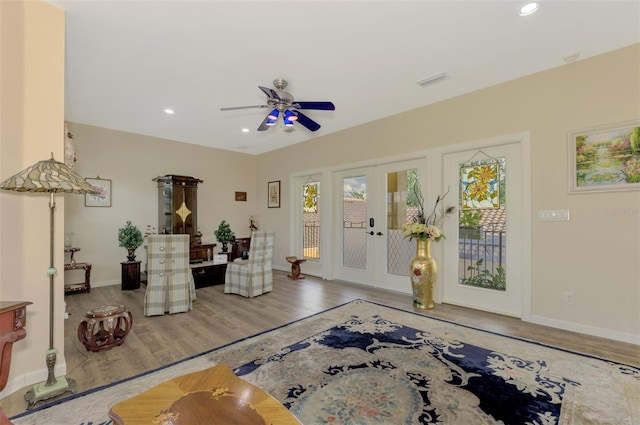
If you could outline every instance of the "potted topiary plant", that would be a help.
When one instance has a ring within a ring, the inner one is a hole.
[[[227,243],[234,240],[235,236],[234,232],[230,229],[230,224],[223,220],[222,220],[217,230],[214,231],[214,234],[217,240],[222,243],[222,252],[227,253],[228,248]]]
[[[135,256],[134,252],[143,242],[143,238],[142,234],[138,228],[129,221],[127,221],[125,226],[118,230],[118,234],[119,246],[127,249],[128,253],[127,257],[128,261],[135,261]]]

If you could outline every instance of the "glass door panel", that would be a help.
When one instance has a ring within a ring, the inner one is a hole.
[[[334,176],[334,223],[334,242],[335,278],[372,286],[376,286],[373,263],[375,250],[373,232],[375,224],[377,225],[372,206],[375,195],[374,167],[368,167],[337,172]]]
[[[340,231],[338,251],[336,269],[336,278],[404,293],[411,293],[411,285],[409,277],[410,262],[415,254],[415,242],[403,238],[402,225],[417,215],[415,198],[411,194],[413,186],[420,185],[419,176],[423,174],[425,160],[412,160],[338,172],[335,184],[340,194],[338,221]]]
[[[347,177],[342,179],[343,208],[342,219],[342,254],[342,266],[362,270],[367,270],[367,235],[366,231],[367,225],[367,175],[361,175],[359,176]]]
[[[412,221],[417,218],[418,206],[416,195],[416,188],[419,192],[423,186],[420,181],[420,171],[424,166],[424,160],[413,160],[377,166],[376,172],[379,183],[378,187],[384,190],[378,205],[378,217],[385,217],[385,227],[382,232],[376,234],[377,265],[378,287],[404,293],[411,293],[411,286],[409,276],[410,263],[416,252],[416,242],[404,238],[401,227],[407,222]]]
[[[502,157],[460,164],[459,231],[459,284],[499,291],[507,291],[506,264],[507,242],[507,227],[506,158]]]
[[[445,250],[442,270],[443,302],[514,316],[521,317],[525,303],[523,256],[524,230],[526,226],[523,197],[527,193],[524,184],[522,149],[519,141],[502,145],[488,146],[478,149],[444,154],[443,158],[444,186],[451,188],[452,198],[458,200],[459,213],[456,220],[450,220],[445,225],[446,239],[444,243]],[[472,160],[479,154],[484,154],[480,160]]]
[[[320,240],[321,236],[320,217],[320,182],[310,179],[302,185],[303,198],[302,213],[303,217],[302,224],[303,226],[302,233],[303,258],[310,260],[320,260]]]

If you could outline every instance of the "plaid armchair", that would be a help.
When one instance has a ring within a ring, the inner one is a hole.
[[[189,311],[192,307],[192,303],[196,298],[194,279],[189,264],[189,234],[176,234],[172,235],[149,235],[147,239],[147,285],[144,303],[144,316],[163,315],[166,311],[171,314]]]
[[[250,252],[248,260],[241,260],[237,259],[233,262],[227,264],[224,292],[238,294],[250,298],[268,292],[272,290],[273,277],[272,270],[272,257],[274,241],[274,232],[270,231],[256,231],[251,234]]]

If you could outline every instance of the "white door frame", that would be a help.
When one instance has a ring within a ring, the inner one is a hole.
[[[531,139],[530,132],[526,131],[484,139],[448,146],[444,146],[422,151],[413,152],[382,159],[372,159],[356,163],[338,165],[325,168],[296,173],[290,176],[290,187],[294,187],[294,177],[304,175],[322,173],[323,200],[321,204],[322,214],[322,223],[321,250],[326,254],[321,258],[322,279],[335,279],[335,265],[337,261],[336,254],[333,250],[333,240],[336,236],[334,221],[334,211],[333,176],[336,172],[350,169],[413,159],[426,158],[427,162],[426,184],[422,187],[426,194],[441,193],[442,189],[443,175],[441,168],[441,159],[443,154],[477,148],[481,149],[484,145],[492,145],[510,143],[517,141],[521,144],[523,186],[525,195],[522,201],[523,221],[522,240],[518,248],[521,249],[522,257],[521,283],[522,287],[522,320],[531,322],[531,153]],[[434,294],[435,302],[442,302],[444,293],[443,286],[436,283]],[[297,228],[294,220],[291,221],[289,246],[295,250],[294,241]],[[443,259],[444,244],[437,243],[432,245],[432,253]],[[294,206],[290,203],[290,216],[295,217]]]
[[[522,189],[521,210],[521,223],[518,232],[520,237],[509,242],[516,245],[512,248],[521,253],[521,266],[516,270],[509,269],[508,273],[518,273],[516,279],[520,282],[521,298],[520,316],[522,320],[531,321],[531,183],[530,132],[522,132],[450,146],[438,149],[437,155],[432,156],[432,162],[437,160],[440,164],[430,164],[440,170],[439,182],[438,186],[442,188],[445,178],[443,166],[444,155],[453,153],[504,145],[516,143],[520,144]],[[447,270],[442,270],[442,277],[438,277],[435,298],[437,302],[447,302],[444,285],[438,283],[448,279],[457,279],[457,271],[453,277],[453,271],[447,274]],[[443,259],[446,251],[448,256],[455,251],[457,255],[457,240],[455,237],[445,241],[443,245],[435,244],[436,249],[439,249],[438,256]],[[456,236],[455,222],[445,222],[445,232]],[[455,243],[455,250],[450,246]]]
[[[302,267],[303,274],[307,274],[325,279],[333,279],[332,269],[333,259],[331,247],[332,210],[333,210],[331,175],[330,170],[314,170],[308,172],[292,174],[289,180],[289,187],[293,188],[290,206],[290,217],[292,217],[291,224],[289,245],[292,249],[290,255],[295,255],[301,258],[303,253],[302,238],[302,203],[294,201],[302,199],[302,184],[306,181],[309,176],[319,177],[320,185],[320,193],[321,199],[319,204],[321,233],[320,240],[320,260],[307,260]]]

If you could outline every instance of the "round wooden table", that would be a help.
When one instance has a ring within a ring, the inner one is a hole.
[[[220,364],[210,368],[177,377],[156,386],[132,398],[117,403],[110,409],[108,416],[118,425],[147,425],[151,424],[168,425],[228,425],[232,424],[253,425],[302,425],[295,416],[276,399],[261,389],[236,376],[227,365]]]

